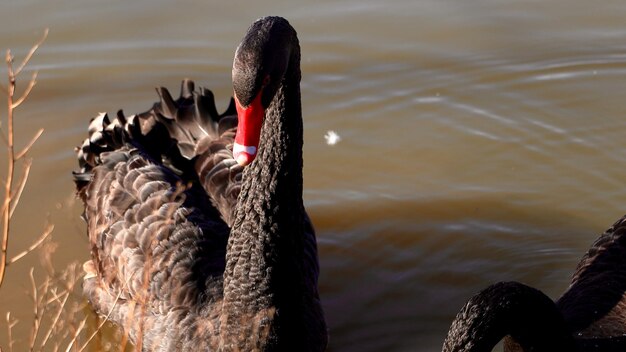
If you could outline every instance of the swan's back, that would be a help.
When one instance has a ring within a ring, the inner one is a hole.
[[[193,92],[193,82],[185,80],[180,98],[175,102],[164,89],[159,90],[162,100],[148,112],[126,118],[121,112],[112,121],[103,113],[91,122],[88,138],[78,150],[80,170],[74,174],[78,192],[85,205],[85,216],[93,260],[87,266],[90,276],[84,283],[84,292],[97,312],[124,327],[134,341],[146,350],[164,350],[197,349],[215,342],[221,305],[224,264],[229,228],[224,220],[229,220],[236,201],[240,178],[228,161],[229,117],[216,115],[212,95],[209,91]],[[198,181],[193,159],[198,144],[214,151],[204,151],[203,166],[208,169],[202,177],[207,183],[205,189]]]
[[[583,338],[613,338],[626,336],[626,216],[618,220],[597,239],[580,261],[572,278],[572,283],[568,289],[557,302],[572,332]]]

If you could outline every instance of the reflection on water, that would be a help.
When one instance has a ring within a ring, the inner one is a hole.
[[[40,127],[47,129],[33,150],[34,164],[25,194],[14,217],[16,234],[10,244],[15,252],[27,247],[45,225],[47,216],[55,225],[54,240],[58,245],[53,262],[58,269],[89,257],[80,205],[74,200],[70,173],[76,166],[72,149],[85,136],[88,119],[100,111],[114,112],[121,107],[129,114],[147,109],[157,97],[152,87],[164,85],[174,91],[182,78],[189,77],[214,91],[218,105],[224,108],[230,95],[230,67],[234,50],[246,27],[256,18],[271,13],[286,16],[298,31],[303,51],[303,104],[305,119],[305,200],[318,232],[322,271],[321,292],[329,321],[332,351],[438,351],[455,312],[477,290],[499,280],[520,280],[556,297],[564,291],[578,259],[595,237],[626,211],[626,192],[623,186],[626,148],[623,96],[626,71],[626,53],[624,47],[626,4],[616,1],[597,6],[586,2],[558,0],[549,3],[477,1],[328,2],[314,5],[274,3],[248,5],[205,3],[102,2],[80,3],[62,0],[49,4],[13,1],[0,5],[1,46],[22,57],[45,27],[50,27],[50,37],[32,61],[39,74],[38,84],[29,100],[17,112],[19,137],[24,141]],[[33,255],[9,268],[8,284],[2,287],[2,316],[9,308],[22,322],[13,335],[24,344],[28,339],[31,310],[24,302],[29,267],[40,268],[38,256]],[[332,129],[343,139],[333,147],[325,144],[324,135]],[[6,329],[0,329],[0,346],[7,346]],[[115,337],[106,336],[101,344],[114,347]]]

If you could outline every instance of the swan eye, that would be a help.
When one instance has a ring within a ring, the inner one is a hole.
[[[270,82],[270,76],[269,74],[265,76],[262,83],[262,88],[266,87]]]

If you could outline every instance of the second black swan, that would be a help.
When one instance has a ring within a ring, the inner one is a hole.
[[[443,346],[443,352],[489,352],[505,335],[504,351],[545,352],[551,351],[576,352],[611,352],[626,351],[626,216],[619,220],[599,237],[580,261],[567,291],[555,302],[538,290],[517,282],[501,282],[484,289],[469,300],[457,315],[450,328]]]
[[[267,16],[252,23],[236,51],[233,66],[234,101],[224,114],[217,114],[211,91],[196,88],[190,80],[183,81],[180,98],[174,100],[166,89],[159,89],[160,102],[147,112],[127,117],[120,111],[113,120],[104,113],[90,123],[88,139],[77,149],[80,168],[74,176],[80,198],[84,201],[92,259],[85,264],[84,293],[96,311],[124,328],[140,351],[323,351],[327,343],[327,330],[318,292],[318,259],[315,234],[302,200],[302,154],[303,138],[300,93],[300,46],[295,30],[284,18]]]

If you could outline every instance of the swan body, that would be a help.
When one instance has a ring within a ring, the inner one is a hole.
[[[96,312],[123,327],[140,351],[323,351],[327,343],[327,331],[317,287],[319,269],[315,234],[302,200],[302,124],[300,96],[300,49],[296,32],[284,18],[267,16],[252,24],[236,51],[233,69],[234,99],[225,113],[218,115],[211,91],[195,88],[193,81],[183,80],[180,98],[174,100],[166,89],[157,89],[161,99],[149,111],[128,117],[120,111],[113,120],[103,113],[90,123],[89,136],[77,151],[80,168],[74,175],[79,197],[83,199],[92,259],[85,264],[84,292]]]
[[[626,235],[626,216],[619,220],[599,237],[580,261],[567,291],[555,302],[538,290],[517,282],[501,282],[490,286],[472,297],[459,312],[451,325],[443,347],[443,352],[479,352],[490,351],[505,336],[505,352],[520,351],[550,351],[599,352],[626,351]]]

